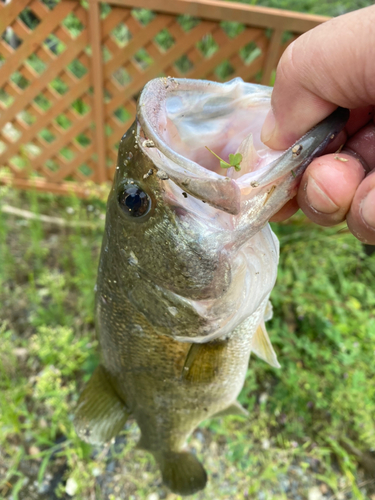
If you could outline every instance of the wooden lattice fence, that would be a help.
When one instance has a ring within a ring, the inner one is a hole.
[[[233,3],[205,0],[90,0],[83,2],[76,0],[7,0],[0,4],[0,131],[0,182],[23,188],[35,187],[49,192],[88,194],[91,184],[99,184],[111,179],[114,171],[119,139],[134,120],[137,96],[147,81],[161,75],[218,80],[227,80],[238,76],[247,81],[259,81],[267,84],[285,47],[300,34],[323,22],[326,18]]]

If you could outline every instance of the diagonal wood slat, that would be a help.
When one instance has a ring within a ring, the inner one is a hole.
[[[52,144],[47,146],[39,156],[34,159],[33,164],[33,168],[37,169],[44,164],[47,160],[51,158],[60,151],[63,147],[67,147],[73,141],[76,136],[85,130],[89,126],[91,119],[91,115],[86,115],[76,121],[72,127],[66,132],[60,135]]]
[[[66,111],[67,108],[87,90],[89,83],[89,76],[85,76],[74,88],[69,94],[64,96],[64,98],[57,102],[55,106],[51,108],[47,111],[26,131],[22,137],[22,139],[12,144],[5,153],[0,156],[2,162],[6,163],[11,156],[13,156],[22,144],[31,141],[40,130],[44,128],[54,119],[60,114]]]
[[[83,32],[77,40],[72,41],[70,45],[66,49],[61,56],[52,63],[43,75],[44,76],[35,81],[35,85],[29,87],[15,103],[12,107],[7,110],[0,118],[0,128],[17,113],[44,88],[45,83],[45,79],[52,80],[56,77],[62,65],[64,67],[70,63],[80,51],[84,48],[87,43],[87,33]]]
[[[12,2],[5,5],[0,3],[1,8],[0,9],[0,33],[2,33],[17,17],[27,6],[30,2],[30,0],[19,0],[16,2]]]
[[[0,86],[3,85],[6,80],[9,73],[13,73],[28,56],[34,52],[34,48],[42,42],[43,42],[46,36],[61,22],[61,18],[64,18],[72,9],[75,5],[75,1],[65,1],[56,5],[56,8],[44,18],[39,26],[25,41],[7,60],[0,73]]]
[[[158,16],[155,20],[151,22],[148,28],[143,30],[134,37],[124,49],[118,51],[117,57],[114,58],[105,65],[104,72],[105,79],[111,74],[112,74],[114,70],[133,57],[136,52],[147,42],[160,31],[173,21],[175,20],[170,16]]]
[[[161,53],[154,61],[154,64],[142,74],[138,81],[132,82],[125,90],[122,95],[116,96],[106,107],[108,113],[110,113],[116,109],[127,98],[140,91],[149,80],[158,76],[168,66],[182,55],[191,44],[195,43],[209,31],[215,24],[208,22],[201,22],[197,27],[192,29],[189,33],[172,48],[164,54]]]
[[[52,5],[40,0],[11,0],[8,4],[0,3],[0,168],[5,166],[9,173],[0,176],[0,183],[12,183],[18,187],[84,195],[90,191],[82,185],[87,181],[99,183],[113,178],[119,140],[134,119],[139,92],[150,79],[160,76],[203,78],[221,81],[237,77],[250,81],[268,83],[285,48],[301,33],[323,22],[326,18],[214,0],[88,0],[88,7],[77,0],[61,0]],[[237,31],[222,23],[227,20],[243,24]],[[107,4],[105,16],[100,15],[100,4]],[[196,15],[198,18],[180,18],[181,14]],[[22,17],[25,8],[31,15]],[[149,8],[152,15],[143,10]]]
[[[248,43],[255,40],[262,34],[262,30],[251,29],[247,29],[234,39],[230,40],[218,51],[211,57],[209,61],[205,60],[200,63],[193,71],[189,73],[189,78],[201,78],[209,75],[214,68],[219,65],[222,60],[226,59],[234,53],[237,53],[239,49],[246,45]]]

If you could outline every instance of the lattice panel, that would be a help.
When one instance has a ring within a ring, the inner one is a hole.
[[[77,1],[65,1],[56,3],[33,0],[28,2],[14,1],[7,5],[0,4],[0,17],[12,14],[12,20],[1,34],[0,49],[0,108],[0,154],[1,165],[8,167],[16,179],[40,178],[54,185],[66,179],[80,182],[91,179],[95,180],[95,165],[91,126],[92,120],[92,100],[89,93],[90,81],[90,61],[87,51],[88,43],[87,12]]]
[[[147,81],[158,76],[201,78],[222,81],[240,77],[247,81],[268,82],[283,50],[297,35],[290,35],[288,41],[283,44],[283,29],[260,27],[178,15],[171,13],[156,13],[142,9],[102,4],[100,17],[96,0],[89,0],[89,9],[85,8],[76,0],[13,0],[7,4],[0,4],[0,165],[7,168],[16,186],[27,187],[34,185],[38,188],[56,192],[81,191],[85,181],[97,182],[111,179],[114,171],[119,140],[134,120],[137,96]],[[6,174],[0,181],[10,179]],[[88,24],[94,21],[97,27]]]

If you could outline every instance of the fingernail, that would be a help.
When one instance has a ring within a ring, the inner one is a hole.
[[[361,214],[364,221],[370,227],[375,229],[375,189],[371,190],[373,191],[370,191],[362,202],[361,207]]]
[[[268,113],[265,119],[261,132],[261,141],[264,143],[268,142],[268,141],[272,136],[275,129],[276,122],[274,114],[272,110],[272,108]]]
[[[327,195],[319,186],[311,175],[308,178],[307,184],[305,188],[307,200],[311,207],[317,211],[326,214],[331,214],[339,210],[339,208]]]

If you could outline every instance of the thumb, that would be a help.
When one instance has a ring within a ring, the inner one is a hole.
[[[373,50],[375,43],[375,5],[335,18],[306,33],[293,42],[285,51],[279,63],[276,74],[276,79],[271,101],[272,109],[267,116],[262,131],[262,141],[273,149],[286,149],[311,128],[331,113],[338,106],[349,108],[357,108],[375,103],[375,60]]]

